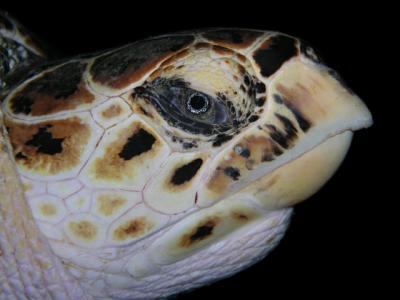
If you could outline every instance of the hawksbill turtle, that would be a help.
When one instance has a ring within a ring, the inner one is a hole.
[[[204,285],[236,273],[263,258],[278,244],[289,224],[293,205],[311,196],[334,174],[345,156],[355,131],[372,125],[371,114],[363,103],[315,53],[304,41],[282,33],[257,30],[220,28],[170,34],[149,38],[112,50],[51,62],[16,21],[6,14],[0,16],[0,93],[2,101],[0,114],[0,299],[148,299],[161,298]]]

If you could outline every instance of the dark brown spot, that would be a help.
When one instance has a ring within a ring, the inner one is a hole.
[[[289,142],[286,136],[283,132],[276,128],[276,126],[271,124],[267,124],[266,126],[270,131],[270,135],[272,139],[276,142],[282,147],[286,149],[289,148]]]
[[[258,81],[255,87],[257,93],[262,94],[260,93],[265,93],[266,91],[266,87],[264,83],[259,81],[259,83]]]
[[[24,145],[36,147],[38,153],[42,153],[50,155],[52,155],[63,152],[62,151],[62,143],[64,140],[64,138],[54,138],[51,132],[48,132],[48,127],[50,126],[46,126],[44,127],[40,127],[37,133],[29,140]]]
[[[260,68],[260,72],[263,76],[267,77],[273,74],[289,59],[297,54],[296,40],[290,37],[283,35],[277,35],[270,38],[262,44],[253,56],[255,61]]]
[[[278,104],[283,104],[283,99],[280,95],[276,94],[274,94],[273,97],[274,97],[274,101]]]
[[[26,157],[22,152],[19,152],[15,155],[15,159],[18,160],[23,159],[23,160],[27,159],[27,155]]]
[[[180,185],[191,180],[197,173],[200,168],[201,168],[203,161],[202,159],[196,159],[175,170],[174,174],[171,179],[170,182],[175,185]]]
[[[183,235],[181,240],[180,242],[180,246],[186,248],[191,246],[194,244],[206,239],[207,238],[211,236],[215,227],[220,222],[220,218],[209,218],[198,224],[192,231],[188,233]]]
[[[278,94],[274,94],[274,98],[275,102],[279,104],[283,104],[292,112],[298,123],[301,129],[305,132],[311,127],[311,122],[307,120],[303,114],[297,109],[297,107]]]
[[[244,82],[246,86],[249,86],[250,84],[250,79],[248,75],[246,74],[244,77]]]
[[[119,152],[119,157],[125,160],[129,160],[136,156],[151,150],[152,147],[156,140],[153,135],[152,135],[142,128],[141,128],[131,136],[123,147],[120,153]]]
[[[234,180],[238,180],[240,176],[240,170],[237,168],[229,166],[224,168],[224,174],[228,176]]]
[[[198,227],[196,231],[190,238],[191,241],[195,241],[203,239],[208,236],[212,234],[213,228],[213,226],[208,224],[205,224],[205,225]]]
[[[297,137],[297,130],[295,126],[293,124],[291,120],[284,116],[278,113],[275,113],[275,115],[280,121],[284,126],[286,133],[286,137],[288,140],[292,140]]]
[[[25,90],[38,92],[39,93],[50,95],[56,100],[63,99],[67,98],[73,94],[78,90],[78,86],[81,81],[83,73],[87,65],[79,62],[72,63],[66,64],[54,70],[47,73],[41,77],[35,80],[29,84]]]
[[[246,75],[246,71],[245,67],[240,64],[238,64],[237,67],[238,70],[241,75],[244,76]]]
[[[218,134],[213,142],[213,146],[216,147],[220,146],[224,143],[232,139],[234,137],[230,135],[220,134],[219,135]]]
[[[11,111],[16,114],[22,114],[36,116],[40,116],[59,112],[78,107],[83,104],[93,103],[94,96],[88,91],[82,78],[82,75],[86,68],[86,64],[79,62],[73,62],[61,66],[51,71],[44,72],[44,74],[30,82],[10,100]]]
[[[258,120],[259,118],[259,116],[254,115],[249,118],[249,122],[252,123]]]
[[[236,53],[237,58],[243,63],[245,63],[247,60],[246,56],[242,55],[243,54]]]
[[[187,150],[188,149],[196,148],[197,146],[198,145],[194,142],[183,142],[182,145],[183,149]]]
[[[142,165],[147,161],[153,161],[160,153],[164,145],[161,140],[157,138],[155,133],[150,129],[146,127],[141,122],[133,121],[117,131],[113,133],[113,140],[104,145],[104,153],[94,159],[90,165],[90,170],[96,179],[116,182],[121,180],[128,179],[132,181],[139,176],[141,176]],[[137,145],[134,144],[136,139]]]
[[[266,100],[266,97],[261,97],[256,100],[256,105],[260,107],[264,105]]]
[[[27,115],[31,112],[33,103],[34,103],[33,99],[27,96],[23,95],[17,95],[11,102],[11,109],[13,113],[18,114],[23,114]]]

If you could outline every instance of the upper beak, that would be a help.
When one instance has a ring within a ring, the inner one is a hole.
[[[305,199],[320,188],[332,175],[343,160],[351,141],[353,131],[372,125],[372,116],[363,102],[349,90],[325,67],[298,58],[285,64],[270,81],[268,89],[268,97],[263,115],[258,120],[256,125],[241,133],[235,140],[230,147],[221,152],[214,162],[212,173],[198,203],[206,206],[231,195],[243,192],[254,196],[258,202],[267,208],[278,208],[288,206]],[[250,154],[246,157],[240,155],[234,150],[238,147],[247,149]],[[236,171],[235,178],[230,177],[227,169]]]

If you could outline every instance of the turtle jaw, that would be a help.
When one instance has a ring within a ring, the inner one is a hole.
[[[268,96],[261,117],[227,145],[214,161],[214,171],[207,182],[205,191],[200,199],[206,206],[243,191],[253,194],[260,190],[257,201],[265,207],[271,209],[289,206],[307,198],[321,187],[335,171],[345,156],[351,140],[351,132],[372,125],[372,116],[362,101],[333,76],[329,69],[306,60],[297,58],[286,63],[271,80],[268,86]],[[269,191],[273,185],[282,189],[278,196],[270,196]],[[280,180],[270,174],[283,173]],[[302,162],[304,157],[308,157],[306,166]],[[289,195],[287,199],[283,196],[286,191]],[[286,176],[285,172],[294,177]],[[302,168],[307,169],[306,173]]]
[[[258,204],[269,210],[273,210],[285,208],[292,206],[309,198],[325,185],[341,165],[349,149],[353,135],[353,131],[347,131],[332,137],[294,160],[288,163],[259,179],[248,186],[241,192]]]

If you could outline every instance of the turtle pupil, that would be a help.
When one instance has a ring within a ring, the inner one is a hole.
[[[207,111],[209,107],[209,100],[204,95],[198,94],[197,93],[190,96],[187,102],[187,109],[191,112],[195,114],[198,114],[203,113]]]

